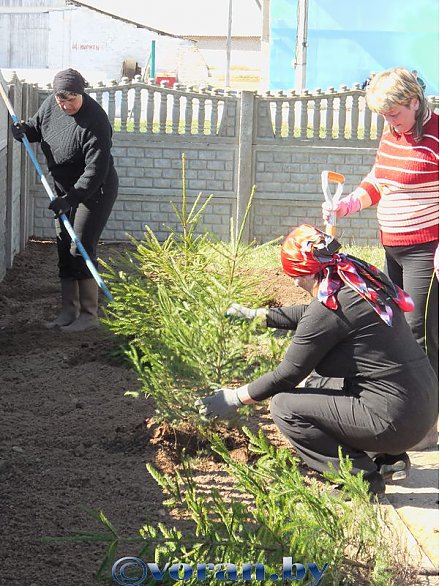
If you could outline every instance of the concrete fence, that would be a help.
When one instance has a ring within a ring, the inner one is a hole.
[[[4,276],[7,269],[11,267],[16,254],[24,249],[29,238],[33,233],[33,199],[29,189],[31,169],[31,163],[25,155],[20,144],[13,140],[9,129],[11,121],[6,106],[0,98],[0,281]],[[25,118],[29,111],[33,111],[38,103],[36,93],[29,85],[18,83],[11,83],[8,88],[9,97],[14,106],[15,113],[19,119]],[[5,81],[0,72],[0,81],[6,89]]]
[[[261,95],[246,91],[235,93],[212,88],[183,87],[177,84],[172,88],[143,83],[137,77],[133,82],[101,84],[87,90],[106,110],[114,128],[113,153],[120,180],[119,195],[102,237],[110,241],[127,239],[128,234],[141,239],[147,224],[162,240],[168,235],[168,226],[178,229],[172,204],[179,206],[182,192],[182,154],[186,160],[186,193],[190,205],[199,193],[213,196],[205,214],[202,229],[211,231],[221,238],[228,238],[231,218],[240,223],[254,185],[257,190],[245,234],[246,239],[263,242],[282,236],[293,226],[303,222],[321,225],[321,171],[336,170],[346,176],[345,193],[349,193],[371,169],[383,123],[365,107],[364,93],[358,86],[298,95],[281,93]],[[30,236],[52,238],[55,233],[47,196],[33,168],[19,144],[13,142],[7,128],[5,108],[0,103],[0,186],[4,201],[0,208],[0,221],[5,227],[0,245],[0,264],[5,268],[11,266],[14,254],[23,247]],[[375,209],[370,209],[340,221],[338,230],[342,240],[363,244],[376,244],[378,235]],[[9,84],[9,93],[18,117],[25,119],[34,113],[50,91],[23,83],[14,77]],[[36,151],[44,170],[44,160],[38,145]],[[439,101],[433,98],[432,103],[436,108]]]

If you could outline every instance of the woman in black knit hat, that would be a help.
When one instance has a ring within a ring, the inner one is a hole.
[[[13,125],[12,131],[15,138],[20,141],[25,134],[30,142],[40,142],[58,196],[48,206],[57,216],[65,213],[95,266],[97,244],[111,212],[118,190],[118,178],[111,153],[112,129],[106,113],[98,103],[85,93],[86,82],[81,74],[73,69],[67,69],[56,74],[53,83],[53,93],[43,103],[36,114],[26,122]],[[60,327],[63,331],[72,332],[87,330],[98,326],[98,286],[62,223],[57,221],[58,266],[61,285],[62,309],[57,318],[46,325],[49,327]]]

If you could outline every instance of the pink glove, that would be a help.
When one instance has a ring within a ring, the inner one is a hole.
[[[322,209],[323,219],[326,223],[329,219],[332,211],[336,212],[336,217],[339,218],[352,214],[361,210],[361,203],[359,199],[351,193],[347,196],[339,201],[336,205],[336,207],[332,206],[325,201],[322,205]]]

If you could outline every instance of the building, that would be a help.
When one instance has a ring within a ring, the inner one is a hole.
[[[56,71],[70,67],[80,70],[91,84],[101,81],[118,80],[128,71],[134,73],[147,70],[153,40],[158,58],[158,72],[176,70],[179,53],[196,47],[196,42],[162,31],[157,31],[145,25],[131,22],[127,19],[115,18],[79,5],[81,3],[68,3],[63,0],[0,0],[0,67],[6,75],[11,70],[17,71],[20,78],[43,85],[51,82]],[[207,77],[206,68],[198,76]]]
[[[191,85],[207,84],[218,87],[267,91],[298,89],[300,31],[299,6],[307,6],[308,21],[304,23],[306,58],[304,87],[310,90],[362,84],[372,72],[400,65],[416,70],[425,82],[427,95],[438,95],[439,45],[438,40],[439,0],[390,0],[385,4],[380,0],[253,0],[185,0],[162,0],[161,5],[135,0],[0,0],[0,67],[8,77],[8,70],[18,70],[19,77],[30,82],[49,83],[56,71],[70,66],[79,69],[92,85],[98,81],[118,80],[125,74],[139,72],[149,78],[153,40],[155,49],[155,75]]]
[[[221,19],[214,9],[206,20],[195,18],[186,26],[176,13],[172,21],[155,28],[154,15],[141,6],[142,12],[130,10],[129,3],[118,3],[119,11],[113,11],[111,2],[82,2],[59,0],[0,0],[0,67],[6,76],[12,71],[17,71],[20,78],[43,85],[51,82],[56,71],[69,67],[79,69],[91,84],[101,81],[118,80],[128,72],[150,76],[151,54],[153,43],[155,51],[155,74],[159,77],[174,79],[186,84],[207,84],[224,86],[225,82],[228,25],[227,12]],[[231,86],[238,89],[258,87],[261,66],[259,8],[255,0],[243,0],[233,14],[230,58]],[[245,18],[248,10],[252,8],[252,18]]]

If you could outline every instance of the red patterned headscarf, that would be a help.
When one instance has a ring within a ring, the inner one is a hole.
[[[281,250],[281,261],[285,273],[293,277],[309,275],[317,275],[319,285],[317,299],[327,307],[334,310],[338,308],[337,295],[340,288],[345,284],[355,291],[372,306],[374,310],[388,326],[392,326],[393,309],[389,301],[393,301],[402,311],[409,312],[414,310],[414,303],[410,296],[397,286],[393,284],[387,276],[374,266],[355,257],[338,252],[341,246],[337,240],[312,226],[303,224],[292,231],[283,242]]]

